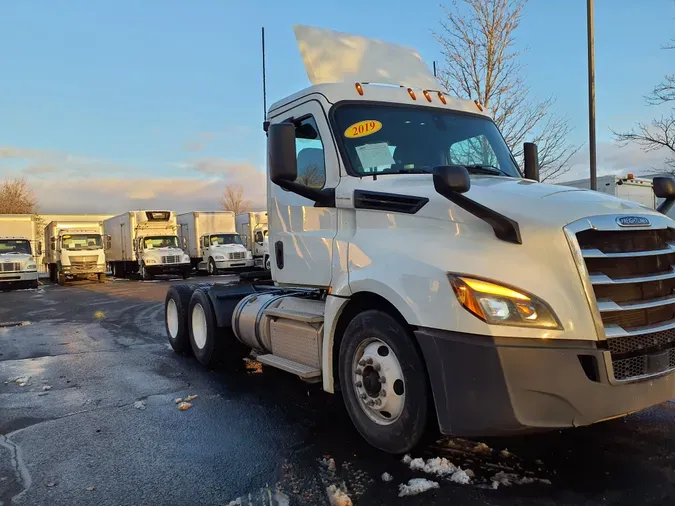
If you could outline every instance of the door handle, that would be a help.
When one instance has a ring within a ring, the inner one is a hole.
[[[275,256],[277,268],[282,269],[283,269],[284,265],[283,245],[283,241],[276,241],[275,244]]]

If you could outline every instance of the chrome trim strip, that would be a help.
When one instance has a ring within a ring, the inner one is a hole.
[[[665,306],[671,304],[675,304],[675,295],[668,297],[664,297],[632,303],[625,303],[621,304],[613,301],[614,300],[604,300],[598,301],[598,308],[601,313],[616,311],[626,311],[652,308],[656,307]]]
[[[609,324],[604,327],[605,334],[608,339],[624,337],[638,336],[646,334],[671,330],[675,328],[675,320],[671,320],[666,323],[662,323],[633,328],[629,331],[618,325],[614,324]]]
[[[611,278],[604,274],[590,274],[590,280],[593,285],[627,284],[666,280],[675,278],[675,267],[671,266],[670,272],[648,276],[637,276],[617,278]]]
[[[661,255],[668,254],[675,252],[675,243],[668,243],[668,248],[657,250],[653,250],[633,252],[609,253],[604,253],[597,249],[581,249],[584,258],[619,258],[642,257]]]

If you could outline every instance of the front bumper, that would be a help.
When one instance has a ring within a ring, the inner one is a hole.
[[[253,259],[235,259],[237,260],[232,260],[216,261],[216,267],[219,269],[226,269],[241,268],[252,267],[254,264]]]
[[[428,329],[420,329],[415,332],[423,352],[429,374],[440,426],[442,433],[463,436],[506,435],[588,425],[643,409],[675,398],[675,374],[668,374],[631,383],[611,384],[605,364],[610,352],[598,348],[594,341],[570,341],[497,338]]]
[[[150,265],[145,265],[146,269],[149,273],[153,275],[162,274],[186,274],[192,271],[192,263],[183,263],[181,264],[172,264]]]
[[[8,283],[30,281],[34,281],[38,279],[39,275],[37,270],[33,271],[20,271],[4,272],[0,273],[0,283]]]
[[[75,263],[70,265],[62,265],[62,269],[65,274],[71,276],[86,276],[92,274],[106,273],[106,264],[79,264]]]

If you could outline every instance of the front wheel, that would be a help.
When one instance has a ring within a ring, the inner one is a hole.
[[[207,269],[207,271],[210,276],[215,275],[219,272],[218,271],[217,267],[213,258],[209,258]]]
[[[339,379],[344,402],[352,422],[367,442],[379,449],[394,454],[408,452],[419,443],[426,429],[429,400],[426,374],[424,364],[414,343],[414,337],[409,329],[387,313],[375,310],[369,310],[357,315],[347,326],[340,346],[339,363]]]
[[[150,280],[153,278],[152,274],[148,271],[144,263],[142,263],[141,266],[140,271],[140,275],[143,280]]]
[[[267,254],[265,257],[264,264],[265,271],[266,270],[271,270],[271,263],[270,258]]]

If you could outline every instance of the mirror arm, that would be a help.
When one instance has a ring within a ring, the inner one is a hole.
[[[671,197],[667,198],[658,206],[657,211],[665,215],[669,212],[675,202],[675,197]]]
[[[469,198],[446,187],[438,185],[434,182],[435,189],[440,194],[463,209],[489,224],[493,229],[496,237],[504,241],[516,244],[522,244],[519,226],[517,222]]]
[[[272,182],[285,189],[315,202],[315,207],[335,207],[335,188],[330,188],[318,189],[310,188],[304,185],[291,181],[277,179],[276,181],[273,178]]]

